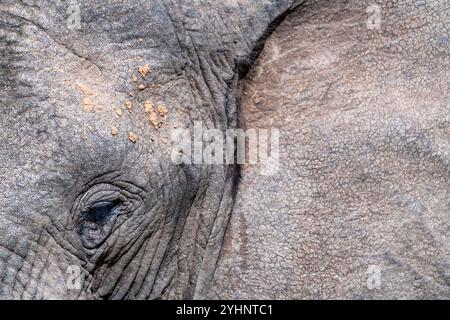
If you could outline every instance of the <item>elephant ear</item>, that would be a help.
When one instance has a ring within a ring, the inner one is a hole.
[[[349,1],[309,1],[280,25],[267,42],[255,66],[245,79],[241,115],[248,128],[280,128],[279,155],[280,170],[271,177],[260,174],[258,166],[246,164],[241,167],[237,196],[210,294],[211,298],[234,299],[367,299],[432,298],[449,296],[449,265],[448,216],[449,123],[448,100],[449,45],[443,39],[447,31],[441,22],[448,19],[439,2],[403,2],[393,3],[353,0]],[[381,10],[382,23],[378,26],[371,20],[373,8]]]
[[[256,60],[259,54],[262,50],[266,41],[273,32],[285,19],[288,15],[305,2],[305,0],[287,0],[283,1],[263,0],[238,0],[238,7],[243,13],[234,16],[238,18],[231,17],[231,19],[240,19],[240,21],[236,21],[232,24],[237,28],[236,32],[241,35],[241,41],[238,42],[238,46],[236,51],[237,61],[240,68],[240,76],[244,77]]]

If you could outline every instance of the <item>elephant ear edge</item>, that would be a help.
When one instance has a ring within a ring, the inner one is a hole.
[[[287,16],[307,1],[305,0],[292,0],[276,1],[268,0],[264,1],[252,0],[239,0],[240,6],[243,11],[243,20],[234,25],[245,25],[240,32],[242,36],[236,49],[236,62],[239,74],[239,78],[244,78],[262,51],[267,40],[278,26],[284,21]],[[242,2],[251,2],[245,7]]]

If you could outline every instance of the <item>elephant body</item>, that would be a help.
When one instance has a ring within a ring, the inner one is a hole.
[[[1,86],[0,139],[0,297],[11,299],[71,299],[340,298],[449,298],[448,194],[449,88],[449,13],[444,1],[284,1],[256,0],[196,1],[173,0],[151,1],[16,1],[4,0],[0,5]],[[173,163],[171,133],[176,128],[191,130],[198,121],[207,129],[276,128],[280,131],[279,172],[261,176],[257,165]]]

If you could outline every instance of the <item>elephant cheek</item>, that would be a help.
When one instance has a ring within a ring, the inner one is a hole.
[[[72,299],[89,298],[85,293],[84,288],[86,284],[83,278],[83,270],[76,259],[71,258],[65,249],[57,243],[51,235],[44,231],[37,233],[26,231],[21,227],[6,224],[2,222],[0,229],[0,299]]]

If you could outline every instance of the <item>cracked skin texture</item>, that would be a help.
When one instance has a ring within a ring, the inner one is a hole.
[[[255,68],[246,84],[249,95],[243,100],[242,115],[248,127],[281,127],[282,175],[263,178],[255,174],[254,168],[244,166],[231,222],[223,244],[223,237],[231,211],[236,184],[234,167],[176,166],[169,159],[169,147],[163,143],[168,130],[153,128],[145,111],[145,100],[167,108],[170,124],[188,128],[198,119],[211,128],[237,127],[238,79],[252,62],[250,55],[272,21],[303,1],[236,0],[218,1],[81,1],[82,30],[68,30],[64,1],[4,1],[0,5],[0,128],[0,298],[131,299],[229,297],[280,298],[346,297],[357,298],[395,297],[448,297],[448,190],[447,154],[448,130],[448,11],[443,1],[433,1],[424,6],[415,6],[413,1],[392,1],[383,6],[382,31],[367,32],[365,10],[369,1],[308,1],[275,32],[259,62],[263,68]],[[111,205],[120,202],[119,213],[92,230],[91,204],[102,199]],[[365,273],[369,264],[382,268],[381,290],[367,291]],[[80,266],[84,279],[81,290],[67,290],[67,266]],[[138,68],[148,64],[152,70],[144,80],[138,73]],[[90,88],[88,101],[76,86],[79,81]],[[133,106],[132,112],[124,112],[128,100]],[[130,132],[137,137],[134,144],[127,138]]]
[[[405,299],[450,298],[450,180],[449,164],[450,142],[450,63],[449,28],[450,10],[446,1],[309,1],[286,19],[273,33],[244,85],[242,116],[248,128],[280,128],[280,172],[270,177],[260,176],[255,166],[244,166],[229,227],[210,296],[222,298],[314,299]],[[370,30],[366,27],[367,17],[366,8],[375,2],[381,6],[381,30]],[[369,285],[374,266],[380,270],[379,286]]]

